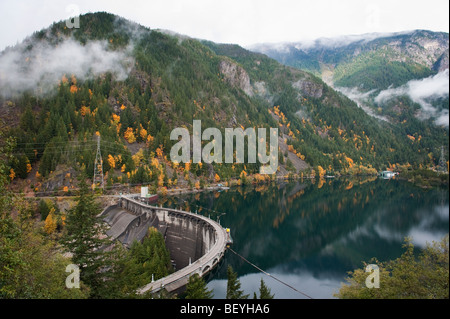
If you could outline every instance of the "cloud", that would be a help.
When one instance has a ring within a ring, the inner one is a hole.
[[[352,88],[342,87],[333,87],[336,91],[340,92],[352,100],[362,109],[369,115],[380,120],[388,122],[390,121],[386,117],[376,114],[373,109],[372,109],[367,105],[371,97],[371,96],[376,90],[372,90],[367,92],[360,92],[357,87]]]
[[[407,95],[413,102],[418,103],[421,107],[421,117],[424,118],[436,117],[435,123],[438,125],[443,125],[448,127],[449,123],[448,117],[449,113],[448,109],[439,110],[429,102],[440,98],[445,98],[449,96],[449,70],[447,69],[433,76],[419,80],[412,80],[402,86],[395,88],[390,88],[382,91],[376,96],[374,101],[378,104],[382,104],[396,97]]]
[[[63,75],[74,75],[81,80],[94,77],[107,72],[113,72],[118,80],[125,80],[133,63],[127,52],[130,48],[120,51],[113,51],[108,49],[107,41],[90,41],[85,46],[72,39],[67,39],[54,46],[46,42],[34,42],[30,50],[27,46],[31,43],[27,41],[20,45],[5,51],[0,55],[0,94],[7,97],[29,90],[33,90],[35,94],[45,94],[55,87]]]
[[[307,53],[312,50],[327,49],[335,49],[347,46],[353,43],[360,42],[368,43],[377,39],[401,35],[410,34],[415,31],[411,30],[410,31],[394,32],[371,33],[348,35],[342,35],[331,37],[323,37],[315,39],[306,39],[296,42],[261,43],[247,46],[248,49],[258,51],[266,54],[271,51],[275,51],[279,53],[289,53],[293,50],[303,51]]]
[[[410,34],[415,31],[409,30],[411,31],[393,32],[384,32],[382,33],[378,32],[361,34],[347,35],[338,36],[330,38],[325,37],[319,38],[313,41],[305,41],[294,44],[296,49],[301,50],[308,51],[308,49],[326,48],[333,49],[342,47],[347,46],[353,43],[358,42],[362,42],[367,43],[377,39],[384,38],[401,35]]]
[[[441,126],[449,127],[449,110],[447,110],[443,109],[445,110],[441,110],[435,121],[435,123],[436,125]]]

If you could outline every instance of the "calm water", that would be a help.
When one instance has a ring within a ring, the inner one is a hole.
[[[398,258],[402,253],[403,239],[407,236],[412,237],[415,247],[423,247],[433,240],[439,240],[449,232],[449,189],[422,190],[402,181],[376,179],[368,180],[360,179],[348,180],[340,179],[312,183],[308,181],[276,184],[268,186],[246,186],[219,192],[208,192],[186,195],[180,198],[170,198],[162,205],[182,207],[220,220],[221,225],[230,228],[234,240],[233,249],[244,257],[264,270],[314,298],[332,298],[344,281],[348,271],[362,267],[362,261],[369,261],[373,256],[381,261]],[[262,277],[276,298],[306,298],[290,288],[261,273],[228,250],[222,264],[211,274],[208,287],[213,289],[215,298],[226,298],[226,269],[229,264],[238,274],[243,290],[252,297],[258,289]]]

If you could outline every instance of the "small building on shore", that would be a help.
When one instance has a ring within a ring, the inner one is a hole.
[[[399,174],[397,172],[387,171],[383,171],[381,172],[380,173],[380,177],[384,178],[385,179],[390,179],[395,176]]]

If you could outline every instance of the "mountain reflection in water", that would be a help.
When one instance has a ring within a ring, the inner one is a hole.
[[[275,183],[270,185],[247,186],[234,188],[222,192],[213,191],[169,197],[160,201],[163,206],[172,207],[176,206],[218,219],[224,227],[229,227],[234,241],[233,249],[256,265],[314,298],[333,298],[349,271],[362,266],[362,261],[370,261],[374,256],[380,261],[398,258],[403,252],[402,246],[405,237],[411,237],[415,247],[425,247],[427,242],[440,240],[449,231],[449,189],[423,190],[401,180],[366,179],[337,179]],[[238,274],[245,293],[252,295],[257,290],[262,277],[277,298],[304,298],[299,294],[260,272],[229,251],[222,264],[213,274],[208,286],[214,289],[215,298],[224,298],[226,293],[226,268],[229,263]]]

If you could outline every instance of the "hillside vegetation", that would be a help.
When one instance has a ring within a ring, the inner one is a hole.
[[[379,120],[367,114],[346,96],[334,90],[313,74],[281,64],[265,55],[248,51],[236,45],[222,45],[149,29],[111,14],[101,12],[80,16],[80,29],[68,29],[62,21],[36,33],[19,44],[2,52],[0,59],[13,56],[24,77],[37,67],[42,52],[53,54],[69,45],[75,61],[79,58],[74,52],[82,52],[85,56],[80,62],[83,72],[66,70],[59,75],[50,64],[42,70],[43,75],[28,90],[16,91],[5,85],[0,92],[0,109],[3,121],[2,130],[15,138],[14,157],[8,161],[7,174],[13,183],[23,178],[30,181],[24,186],[32,192],[60,191],[70,193],[76,173],[84,170],[89,177],[93,176],[97,135],[101,137],[101,151],[106,185],[110,187],[117,184],[150,184],[155,190],[186,185],[200,188],[207,183],[228,181],[233,178],[248,181],[245,177],[249,175],[256,180],[268,178],[258,174],[260,164],[214,164],[172,163],[169,158],[170,150],[175,141],[170,140],[170,132],[177,127],[186,127],[191,133],[193,120],[202,120],[202,128],[217,127],[223,133],[225,128],[275,127],[279,129],[279,142],[285,151],[279,152],[280,176],[289,173],[323,175],[327,173],[366,174],[398,165],[409,167],[434,166],[438,160],[436,151],[448,138],[448,130],[407,117],[404,125]],[[341,81],[347,81],[349,76],[346,68],[354,70],[352,77],[363,74],[364,64],[345,67],[343,63]],[[400,75],[406,72],[423,75],[430,71],[395,63]],[[105,59],[87,59],[98,50]],[[56,76],[53,82],[44,79],[54,71]],[[109,60],[113,61],[104,70],[99,67]],[[293,156],[300,162],[293,165]]]

